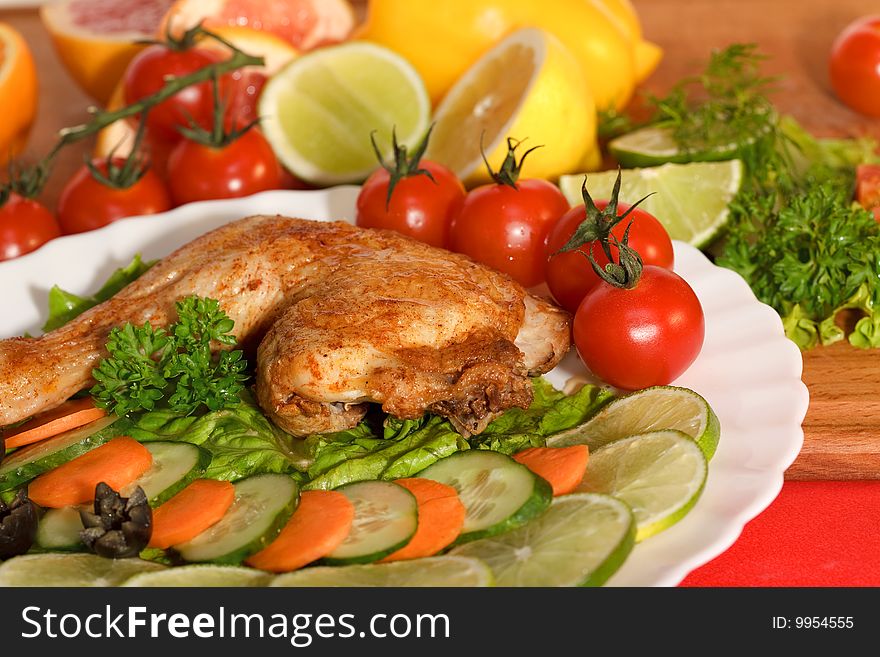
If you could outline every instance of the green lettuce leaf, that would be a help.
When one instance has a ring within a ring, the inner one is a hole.
[[[391,438],[379,437],[373,434],[367,423],[362,423],[355,428],[347,431],[313,436],[306,439],[306,449],[315,457],[307,472],[309,483],[305,485],[305,489],[331,489],[350,482],[371,479],[389,480],[412,476],[444,457],[468,447],[467,443],[444,418],[433,416],[405,435]],[[417,423],[403,421],[408,427],[413,428]]]
[[[234,481],[257,473],[284,473],[297,474],[308,466],[307,455],[297,449],[301,442],[276,428],[249,397],[244,396],[242,403],[200,415],[185,416],[168,410],[151,411],[133,417],[134,426],[129,434],[139,441],[179,441],[200,445],[212,454],[212,460],[205,476],[214,479]]]
[[[835,309],[826,317],[817,321],[808,316],[798,303],[782,318],[786,335],[804,351],[820,344],[827,346],[846,339],[855,347],[864,349],[880,348],[880,315],[877,311],[877,306],[867,284],[863,282],[852,297]],[[855,325],[852,332],[847,336],[844,330],[835,323],[840,312],[851,309],[857,310],[864,314]]]
[[[597,386],[586,385],[573,395],[565,395],[543,379],[533,379],[534,399],[529,409],[510,409],[490,424],[484,432],[470,439],[471,447],[511,454],[526,448],[544,445],[548,436],[574,427],[586,421],[613,398],[613,393]]]
[[[144,262],[138,253],[128,265],[115,271],[95,294],[87,297],[82,297],[63,290],[57,285],[53,286],[49,293],[48,301],[49,309],[49,316],[42,329],[44,332],[53,330],[62,326],[92,307],[107,300],[147,271],[156,261]]]
[[[534,379],[534,400],[528,409],[511,409],[492,422],[483,433],[466,440],[444,418],[428,415],[416,420],[403,420],[388,416],[379,435],[366,421],[348,431],[311,436],[302,443],[310,461],[306,474],[309,481],[305,488],[330,489],[350,482],[369,479],[392,479],[413,476],[441,458],[466,449],[488,449],[511,454],[531,446],[544,446],[547,436],[580,425],[614,397],[609,391],[593,386],[586,386],[573,395],[567,396],[542,379]]]

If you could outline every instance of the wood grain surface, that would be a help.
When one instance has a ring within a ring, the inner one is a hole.
[[[880,10],[876,0],[633,0],[641,15],[646,36],[665,48],[665,58],[644,89],[659,93],[686,74],[697,72],[711,49],[734,42],[756,42],[769,57],[764,70],[769,74],[781,76],[775,101],[781,111],[792,114],[819,135],[880,134],[880,121],[866,119],[846,109],[831,95],[826,70],[828,52],[837,33],[854,18]],[[842,345],[811,350],[804,357],[804,380],[811,393],[810,409],[804,423],[805,441],[802,453],[786,475],[790,478],[809,479],[880,478],[880,350],[867,352]],[[49,149],[59,128],[86,120],[89,100],[65,74],[34,11],[0,11],[0,19],[11,23],[24,33],[34,52],[40,76],[40,108],[27,153],[34,158]],[[62,183],[81,162],[88,144],[64,152],[44,198],[54,205]]]

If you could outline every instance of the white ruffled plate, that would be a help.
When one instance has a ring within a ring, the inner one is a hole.
[[[687,245],[675,243],[676,271],[691,284],[705,309],[706,341],[700,357],[675,384],[693,388],[710,402],[721,421],[722,435],[703,496],[686,518],[668,530],[636,546],[626,563],[610,581],[611,585],[676,585],[691,571],[721,553],[736,540],[745,524],[769,505],[781,489],[784,471],[798,454],[803,440],[801,425],[808,406],[808,392],[801,381],[802,357],[796,346],[785,338],[778,314],[756,300],[747,284],[736,274],[711,264],[699,251]],[[272,191],[244,199],[191,204],[157,216],[125,219],[98,231],[57,239],[31,254],[0,265],[0,338],[37,332],[45,316],[48,291],[55,283],[76,294],[93,292],[116,267],[126,264],[137,251],[147,258],[161,257],[201,234],[227,222],[251,214],[281,214],[319,220],[353,219],[357,186],[310,192]],[[549,377],[559,387],[571,376],[585,372],[572,353]]]

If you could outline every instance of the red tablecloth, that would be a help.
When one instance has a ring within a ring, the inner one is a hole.
[[[737,542],[727,551],[686,578],[681,586],[880,586],[880,481],[826,482],[791,482],[786,482],[780,495],[768,509],[748,524]]]

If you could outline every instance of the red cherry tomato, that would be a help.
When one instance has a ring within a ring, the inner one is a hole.
[[[856,176],[856,200],[866,209],[872,211],[876,220],[880,222],[880,165],[866,164],[857,165]]]
[[[175,50],[159,43],[148,47],[135,56],[127,68],[123,80],[125,102],[130,104],[159,91],[165,85],[166,76],[180,77],[192,73],[218,61],[221,55],[210,50],[193,48],[185,50]],[[213,108],[213,92],[211,82],[202,82],[188,87],[150,109],[146,119],[148,132],[162,140],[176,140],[180,138],[177,126],[188,127],[191,119],[204,128],[210,128]]]
[[[246,125],[259,117],[257,106],[262,90],[268,79],[263,72],[247,68],[235,70],[225,76],[225,82],[222,97],[226,105],[226,117],[239,126]]]
[[[175,204],[204,200],[243,197],[257,192],[281,188],[281,168],[271,147],[257,129],[250,129],[230,143],[221,147],[208,146],[185,138],[172,149],[168,164],[167,175],[172,198]]]
[[[545,244],[550,228],[569,210],[569,204],[556,186],[544,180],[524,179],[517,182],[517,188],[498,183],[485,185],[472,190],[467,196],[461,209],[450,227],[450,248],[509,275],[527,288],[537,285],[544,281]]]
[[[124,217],[147,215],[163,212],[171,208],[171,200],[165,185],[155,172],[148,169],[138,181],[126,188],[116,188],[108,186],[94,178],[88,167],[84,165],[73,176],[64,187],[59,198],[57,211],[59,224],[65,234],[84,232],[99,228]],[[107,164],[105,160],[95,159],[92,164],[107,176]],[[124,161],[120,159],[114,161],[115,165],[122,166]]]
[[[62,234],[55,218],[41,203],[12,192],[0,208],[0,261],[8,260],[33,251],[52,239]]]
[[[590,252],[590,245],[583,245],[573,252],[557,253],[568,241],[587,215],[584,204],[571,209],[551,228],[546,245],[546,261],[545,271],[547,284],[553,296],[559,304],[573,314],[581,301],[600,281],[585,255]],[[622,239],[628,225],[632,219],[628,245],[640,254],[645,265],[655,265],[672,270],[674,259],[672,243],[664,227],[654,216],[640,208],[636,208],[627,217],[612,229],[612,233],[618,240]],[[606,265],[608,260],[598,242],[593,242],[592,254],[600,267]],[[624,203],[618,203],[618,214],[624,213],[630,206]],[[596,202],[597,209],[604,210],[608,204],[608,200]],[[612,254],[616,257],[617,249],[611,246]]]
[[[396,183],[389,202],[387,202],[390,173],[384,168],[379,168],[365,181],[357,200],[356,224],[360,227],[390,229],[437,247],[446,246],[449,225],[464,201],[466,193],[462,184],[452,171],[442,165],[422,159],[418,167],[431,173],[433,180],[423,173],[406,176]]]
[[[874,117],[880,117],[880,14],[861,18],[852,23],[842,31],[833,44],[829,65],[829,69],[832,86],[836,94],[846,105],[863,114]]]
[[[691,287],[678,275],[660,266],[644,266],[641,278],[632,289],[621,289],[603,281],[583,299],[575,315],[573,329],[574,342],[581,359],[594,374],[611,385],[627,390],[633,390],[670,383],[683,373],[699,355],[704,339],[704,317],[701,305]]]

